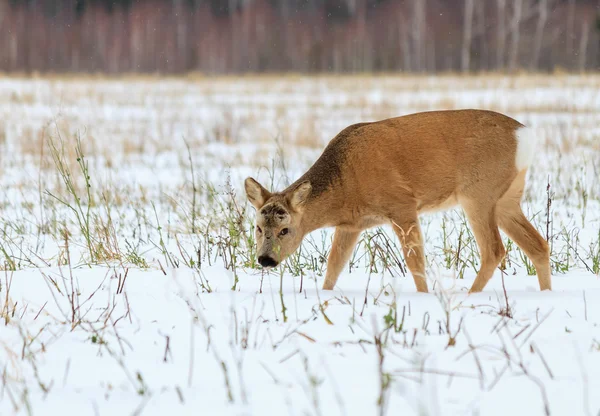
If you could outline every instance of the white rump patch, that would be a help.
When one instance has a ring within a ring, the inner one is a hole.
[[[518,171],[528,168],[532,163],[535,155],[535,151],[538,141],[538,137],[535,132],[531,127],[522,127],[516,130],[515,134],[517,142],[516,158],[515,163]]]

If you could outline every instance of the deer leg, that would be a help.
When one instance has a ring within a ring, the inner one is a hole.
[[[335,231],[331,250],[328,258],[326,276],[323,286],[323,290],[332,290],[334,287],[342,270],[349,260],[361,231],[349,230],[337,227]]]
[[[403,251],[404,258],[408,268],[413,276],[418,293],[419,292],[427,293],[428,289],[425,271],[425,260],[422,234],[416,210],[408,215],[406,210],[401,217],[396,218],[392,222],[393,228],[400,241]]]
[[[502,243],[495,215],[495,206],[490,207],[474,206],[466,205],[465,211],[480,251],[481,261],[480,269],[472,286],[469,293],[480,292],[484,289],[505,254],[505,249]]]
[[[518,204],[500,204],[497,208],[497,216],[500,227],[506,234],[510,238],[516,243],[531,260],[535,267],[539,283],[540,290],[551,290],[551,280],[550,267],[549,248],[546,241],[526,218]]]

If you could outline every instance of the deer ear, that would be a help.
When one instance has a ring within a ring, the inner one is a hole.
[[[312,184],[308,181],[304,181],[295,188],[291,195],[289,199],[290,205],[292,209],[298,212],[302,211],[309,196],[312,190]]]
[[[247,177],[244,183],[246,194],[248,200],[257,210],[261,208],[269,198],[272,194],[264,188],[264,187],[251,177]]]

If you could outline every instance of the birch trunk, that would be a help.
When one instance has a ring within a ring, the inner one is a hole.
[[[506,38],[506,19],[505,15],[506,5],[506,0],[497,0],[497,17],[498,21],[497,28],[496,51],[496,65],[497,69],[503,69],[504,67],[505,52]]]
[[[426,44],[425,41],[425,16],[426,0],[414,0],[413,5],[413,18],[414,26],[413,49],[415,54],[414,65],[414,69],[420,72],[424,70],[425,67],[424,62],[426,56],[425,51]]]
[[[586,63],[586,59],[588,43],[589,39],[590,25],[589,19],[586,19],[582,26],[582,32],[580,40],[579,51],[579,69],[581,72],[585,72]]]
[[[474,6],[474,0],[465,0],[464,18],[463,27],[463,40],[461,58],[461,68],[463,72],[469,71],[470,67],[470,55],[471,51],[472,31],[472,26]]]
[[[573,53],[573,41],[575,36],[574,31],[575,6],[575,0],[569,0],[567,19],[566,39],[566,43],[567,57]]]
[[[543,33],[545,25],[547,21],[548,13],[548,0],[539,0],[538,7],[538,21],[537,23],[534,41],[534,51],[531,63],[531,69],[539,69],[539,62],[541,51],[543,37]]]
[[[512,20],[511,25],[511,46],[509,60],[509,70],[512,71],[516,70],[519,49],[520,33],[520,23],[522,15],[522,4],[523,0],[514,0],[514,8]]]

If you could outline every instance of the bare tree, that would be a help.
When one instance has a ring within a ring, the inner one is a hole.
[[[594,23],[595,28],[598,33],[596,37],[598,43],[596,51],[596,68],[600,68],[600,35],[600,23],[600,13],[598,13],[595,20],[595,25]],[[597,7],[596,5],[597,10],[600,10],[600,0],[597,1]]]
[[[472,26],[474,6],[474,0],[465,0],[464,16],[463,27],[463,40],[461,58],[461,67],[463,72],[469,71],[470,67],[471,44],[472,40]]]
[[[487,27],[486,10],[486,6],[487,2],[481,1],[476,3],[476,28],[474,32],[474,38],[478,38],[477,45],[478,45],[477,49],[479,52],[480,59],[479,66],[480,69],[488,69],[490,65],[489,59],[488,48],[488,39],[486,35]]]
[[[522,13],[523,0],[514,0],[514,7],[511,24],[511,46],[509,58],[509,70],[512,71],[516,70],[518,56],[520,36],[520,25]]]
[[[538,7],[538,18],[534,40],[534,51],[531,62],[530,68],[533,69],[539,68],[539,62],[542,44],[543,36],[543,31],[547,21],[548,15],[548,0],[539,0]]]
[[[424,62],[426,57],[425,50],[426,45],[425,32],[425,22],[426,0],[413,0],[413,50],[415,54],[413,69],[420,72],[426,69]]]
[[[596,28],[593,6],[600,7],[600,0],[438,0],[436,4],[445,5],[434,13],[427,0],[384,1],[374,0],[333,0],[309,2],[296,0],[263,1],[249,0],[148,0],[141,2],[104,0],[77,2],[73,0],[61,2],[60,13],[50,15],[43,5],[49,1],[0,1],[0,71],[97,71],[114,72],[129,71],[174,73],[195,70],[207,72],[280,71],[367,71],[379,69],[421,72],[454,69],[469,71],[483,69],[516,70],[523,65],[532,70],[560,65],[572,70],[597,68],[600,62],[600,27]],[[335,22],[323,17],[327,4],[338,10]],[[108,3],[113,4],[111,11],[106,8]],[[75,4],[86,6],[78,9]]]
[[[588,45],[590,29],[590,21],[587,17],[582,24],[582,33],[580,38],[579,51],[579,70],[583,72],[585,70],[587,49]]]
[[[412,57],[410,45],[410,35],[408,30],[407,25],[403,24],[400,29],[400,37],[401,37],[403,61],[404,70],[408,72],[412,70],[412,61],[411,57]]]
[[[575,7],[575,0],[569,0],[567,16],[566,40],[567,56],[573,52],[573,41],[575,36],[574,31]]]
[[[496,50],[496,66],[498,70],[504,68],[504,62],[506,39],[506,0],[497,0],[497,19]]]

